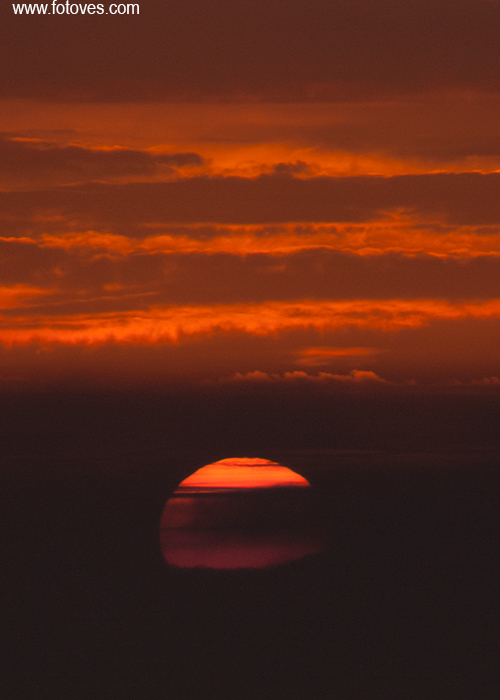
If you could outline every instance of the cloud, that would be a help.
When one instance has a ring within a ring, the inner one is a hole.
[[[100,311],[135,309],[140,295],[148,295],[150,305],[197,305],[308,301],[383,300],[441,299],[455,302],[497,298],[500,273],[500,255],[494,254],[470,256],[466,250],[463,256],[380,254],[368,255],[363,247],[361,254],[319,248],[282,254],[286,237],[278,236],[278,252],[273,252],[271,236],[265,238],[262,246],[268,253],[240,254],[220,253],[217,249],[238,251],[258,248],[258,236],[228,235],[217,239],[205,241],[172,236],[166,242],[162,236],[137,239],[95,232],[60,235],[44,234],[39,238],[0,238],[0,276],[6,284],[22,284],[56,290],[46,303],[57,301],[61,313]],[[492,242],[477,236],[479,248],[492,247]],[[314,236],[306,235],[306,244],[310,244]],[[300,246],[300,234],[292,238]],[[342,236],[337,236],[337,243],[342,247]],[[364,245],[360,233],[358,244]]]
[[[89,103],[51,104],[46,101],[26,100],[21,101],[3,100],[0,104],[0,129],[4,139],[21,138],[61,147],[71,144],[101,149],[120,146],[154,155],[168,146],[169,151],[194,151],[205,158],[203,169],[207,174],[255,176],[261,173],[272,173],[274,169],[299,169],[299,175],[353,175],[368,174],[385,176],[431,172],[492,172],[500,170],[500,125],[497,117],[500,107],[500,92],[451,92],[447,91],[366,102],[286,103],[237,103],[131,104]]]
[[[168,150],[195,151],[206,159],[204,170],[210,174],[255,176],[260,173],[272,173],[273,168],[303,168],[302,176],[313,175],[353,175],[368,174],[385,176],[429,172],[492,172],[500,170],[500,125],[497,117],[500,107],[500,93],[488,91],[442,91],[392,99],[380,99],[361,102],[289,103],[186,103],[182,104],[84,103],[56,104],[33,100],[3,100],[0,105],[0,125],[4,138],[22,137],[65,146],[70,143],[97,148],[122,146],[152,154],[164,146],[168,134]]]
[[[33,343],[31,342],[95,345],[108,343],[149,344],[164,342],[178,343],[185,337],[196,335],[209,336],[216,333],[242,333],[264,337],[294,330],[314,329],[321,332],[349,328],[393,333],[405,329],[416,329],[424,327],[436,320],[454,321],[464,319],[500,319],[500,298],[479,303],[452,304],[444,301],[430,300],[377,300],[270,302],[255,304],[176,306],[153,306],[148,308],[104,313],[74,313],[70,315],[45,315],[41,313],[14,317],[0,317],[0,342],[7,345]]]
[[[297,354],[298,356],[297,363],[303,365],[315,367],[326,365],[339,358],[348,358],[362,356],[373,355],[382,352],[378,349],[369,347],[311,347],[300,350]]]
[[[207,255],[226,254],[242,256],[265,254],[273,256],[287,255],[310,250],[329,250],[369,257],[387,254],[400,254],[413,257],[427,255],[442,258],[451,257],[457,259],[481,257],[500,257],[500,234],[495,226],[451,226],[436,222],[421,222],[416,217],[393,216],[368,224],[279,224],[263,226],[255,225],[199,225],[152,224],[143,226],[143,231],[160,230],[158,234],[138,238],[95,230],[72,232],[41,232],[51,223],[43,218],[29,222],[31,237],[2,236],[0,241],[34,244],[44,248],[59,248],[83,253],[85,249],[122,255],[151,253],[170,254],[203,254]],[[54,228],[62,227],[66,222],[56,221]]]
[[[244,374],[237,372],[232,377],[226,378],[221,378],[219,381],[223,383],[230,382],[264,382],[268,383],[271,382],[276,381],[276,377],[279,377],[279,375],[271,375],[265,372],[259,371],[257,370],[252,372],[248,372]]]
[[[430,224],[436,221],[456,226],[481,226],[500,223],[500,173],[440,173],[435,174],[382,177],[375,176],[298,178],[273,175],[261,175],[255,178],[208,176],[183,178],[168,182],[139,182],[120,184],[92,183],[25,192],[0,192],[0,203],[4,218],[18,223],[20,230],[26,230],[26,225],[36,217],[59,216],[66,229],[69,221],[73,229],[82,231],[104,229],[109,232],[139,236],[145,225],[203,223],[241,225],[303,223],[349,223],[376,222],[394,215],[398,217],[414,217]]]
[[[500,387],[500,378],[496,376],[493,376],[489,377],[484,377],[483,379],[479,380],[472,381],[472,384],[476,385]]]
[[[23,284],[16,284],[12,286],[0,286],[0,310],[13,309],[28,306],[38,299],[40,297],[51,293],[51,290],[49,290]]]
[[[297,175],[311,175],[311,170],[307,163],[302,161],[297,161],[294,163],[278,163],[273,166],[272,171],[275,175],[286,177],[291,177]]]
[[[0,135],[0,178],[11,184],[22,183],[23,188],[30,183],[50,184],[84,182],[95,180],[106,180],[116,178],[153,176],[158,174],[169,175],[175,173],[177,168],[201,166],[204,162],[200,155],[191,152],[177,153],[155,153],[150,151],[116,147],[108,148],[94,148],[77,145],[63,145],[35,138],[20,138]]]
[[[448,385],[450,386],[463,387],[461,386],[468,387],[474,386],[481,387],[487,387],[500,388],[500,378],[496,376],[492,376],[490,377],[484,377],[479,380],[475,379],[467,380],[461,380],[455,378],[448,381]]]
[[[285,372],[282,374],[269,374],[265,372],[259,371],[248,372],[244,374],[238,372],[228,378],[221,378],[219,381],[223,383],[243,382],[286,383],[305,382],[325,384],[331,383],[350,384],[382,384],[387,385],[392,384],[371,371],[359,370],[355,369],[346,375],[321,372],[314,375],[301,371]]]
[[[347,374],[337,374],[322,372],[315,374],[311,374],[301,371],[285,372],[281,374],[256,371],[243,373],[237,372],[230,376],[219,378],[218,383],[223,384],[261,384],[268,385],[303,384],[342,386],[346,387],[353,386],[418,387],[422,389],[453,387],[474,388],[491,388],[496,389],[500,388],[500,380],[497,376],[485,377],[480,380],[466,380],[452,379],[439,383],[429,383],[425,385],[420,384],[413,379],[405,380],[398,382],[388,381],[372,371],[354,369]]]

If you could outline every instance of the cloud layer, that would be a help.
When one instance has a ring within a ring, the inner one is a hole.
[[[498,335],[500,328],[500,154],[498,25],[500,2],[485,0],[408,0],[315,0],[311,3],[243,0],[207,4],[152,0],[135,16],[24,16],[5,13],[0,40],[0,352],[3,382],[92,385],[101,382],[119,385],[217,382],[227,376],[233,386],[258,382],[271,385],[390,390],[432,385],[498,391]]]

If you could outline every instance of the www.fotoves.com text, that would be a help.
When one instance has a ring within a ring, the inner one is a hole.
[[[109,14],[113,15],[136,14],[140,13],[139,4],[118,4],[112,3],[106,8],[104,4],[82,4],[70,3],[68,0],[64,3],[53,2],[49,4],[12,4],[14,14],[35,14],[44,15],[57,14],[61,15],[66,14],[78,15],[76,14],[101,15],[105,15]]]

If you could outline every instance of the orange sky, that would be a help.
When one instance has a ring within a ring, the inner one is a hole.
[[[232,378],[337,377],[331,383],[364,385],[359,377],[378,377],[380,386],[497,386],[500,319],[500,97],[496,85],[499,63],[496,33],[500,3],[483,0],[422,0],[401,5],[363,0],[278,3],[214,3],[209,14],[203,4],[152,2],[136,17],[15,17],[5,8],[0,52],[3,68],[0,86],[0,382],[10,387],[57,383],[165,386],[170,382],[225,382]],[[169,26],[168,42],[160,27]]]

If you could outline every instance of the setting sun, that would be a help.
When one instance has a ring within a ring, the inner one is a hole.
[[[188,490],[193,491],[209,489],[241,489],[287,487],[310,487],[309,481],[291,470],[276,463],[257,458],[228,458],[208,465],[198,470],[179,484],[178,490]]]
[[[308,481],[297,473],[274,462],[258,458],[228,458],[205,466],[181,482],[166,504],[161,518],[160,539],[163,556],[168,564],[184,568],[198,567],[219,569],[262,568],[279,565],[321,551],[323,544],[312,513],[311,489]]]

